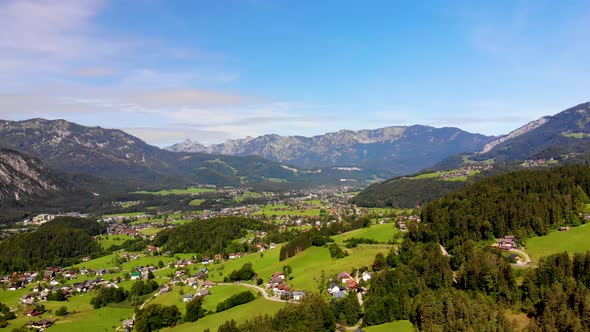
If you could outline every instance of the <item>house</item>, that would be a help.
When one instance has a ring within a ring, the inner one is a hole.
[[[44,319],[43,319],[36,322],[31,322],[26,325],[29,328],[37,329],[41,331],[42,331],[48,328],[53,325],[54,322],[50,320]]]
[[[497,240],[497,247],[503,250],[508,250],[515,249],[517,248],[515,236],[509,235],[502,238],[501,238]]]
[[[346,282],[347,288],[350,290],[356,289],[358,287],[358,283],[353,279],[348,279]]]
[[[193,300],[194,296],[193,294],[185,294],[183,297],[183,302],[189,302]]]
[[[269,248],[271,249],[275,249],[276,248],[276,244],[274,243],[270,243]]]
[[[569,231],[570,229],[570,227],[568,226],[564,226],[566,227],[560,227],[559,231]]]
[[[220,254],[216,254],[215,256],[214,254],[214,259],[215,261],[219,261],[223,260],[223,256]]]
[[[140,272],[136,271],[132,272],[131,271],[130,278],[132,280],[137,280],[141,279],[141,275],[142,276]]]
[[[237,257],[235,253],[229,253],[228,256],[229,259],[235,259]]]
[[[207,289],[202,289],[204,290],[200,290],[197,292],[197,296],[203,297],[207,296],[211,294],[209,290]]]
[[[346,272],[342,272],[338,275],[338,279],[341,280],[342,283],[346,283],[348,280],[352,279],[350,275]]]
[[[203,287],[208,288],[210,288],[214,286],[215,284],[214,282],[210,281],[206,281],[203,283]]]
[[[366,271],[362,273],[361,278],[366,282],[368,282],[371,278],[371,274],[368,272]]]
[[[328,293],[332,294],[337,292],[341,291],[341,287],[337,285],[333,284],[331,285],[330,285],[328,289]]]
[[[34,303],[35,299],[33,296],[29,295],[23,295],[21,298],[21,303],[28,305],[32,305]]]
[[[129,319],[127,320],[123,320],[122,324],[122,328],[126,331],[130,331],[133,330],[134,326],[134,321],[133,319]]]
[[[35,310],[35,308],[34,308],[30,307],[32,308],[28,308],[25,310],[25,314],[30,317],[34,317],[42,314],[43,312],[44,311]]]
[[[521,259],[519,255],[515,254],[510,254],[508,257],[510,261],[514,261],[515,263],[519,263]]]
[[[305,298],[305,292],[301,291],[296,291],[294,292],[293,293],[293,299],[297,301],[301,300],[301,298],[302,300],[304,296]]]

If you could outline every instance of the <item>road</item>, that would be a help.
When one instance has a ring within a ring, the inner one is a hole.
[[[518,249],[510,249],[509,252],[513,252],[518,254],[526,258],[523,264],[518,264],[521,265],[525,265],[531,263],[532,261],[530,257],[525,251]]]
[[[238,285],[248,287],[257,290],[262,294],[265,299],[276,302],[286,303],[287,301],[274,297],[270,297],[264,288],[254,285],[243,283],[218,283],[218,285]]]

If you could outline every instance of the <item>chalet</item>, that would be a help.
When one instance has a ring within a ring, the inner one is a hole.
[[[358,287],[358,283],[353,279],[349,279],[346,281],[346,285],[349,290],[352,290],[357,288]]]
[[[125,331],[129,331],[133,330],[134,326],[134,321],[133,319],[129,319],[127,320],[123,320],[122,325],[123,330]]]
[[[197,292],[197,296],[202,297],[203,297],[207,296],[211,294],[209,290],[207,289],[202,289],[204,290],[200,290]]]
[[[509,235],[504,237],[497,240],[497,247],[503,250],[508,250],[515,249],[517,248],[516,239],[514,236]]]
[[[371,278],[372,277],[370,273],[366,271],[362,273],[361,278],[366,282],[368,282]]]
[[[32,305],[34,303],[35,299],[35,297],[27,294],[28,295],[23,295],[21,298],[21,303],[28,305]]]
[[[237,257],[235,253],[229,253],[228,256],[229,259],[235,259]]]
[[[269,248],[271,249],[275,249],[276,248],[276,244],[274,243],[270,243]]]
[[[164,286],[160,288],[158,292],[159,295],[165,294],[166,293],[171,291],[169,290],[171,290],[169,286]]]
[[[512,261],[516,263],[519,263],[521,259],[519,255],[515,254],[510,254],[508,257],[510,261]]]
[[[343,289],[339,286],[334,284],[331,284],[328,289],[328,293],[332,294],[338,292],[342,290]]]
[[[194,296],[193,294],[185,294],[183,297],[183,302],[189,302],[193,300]]]
[[[210,281],[206,281],[203,283],[203,287],[206,288],[210,288],[214,286],[215,284],[214,282]]]
[[[570,227],[568,226],[563,226],[565,227],[560,227],[559,231],[569,231],[570,229]]]
[[[28,308],[25,310],[25,314],[30,317],[34,317],[42,314],[44,312],[36,309],[31,307],[32,308]]]
[[[352,279],[350,275],[346,272],[342,272],[338,275],[338,279],[341,280],[342,283],[346,283],[348,280]]]
[[[54,322],[50,320],[44,319],[43,319],[36,322],[31,322],[26,325],[28,329],[29,328],[36,329],[42,331],[48,328],[53,325]]]
[[[147,247],[147,251],[153,253],[158,252],[159,248],[157,246],[149,245]]]
[[[133,272],[131,272],[130,277],[131,280],[137,280],[141,279],[142,274],[140,273],[142,272],[135,271]]]
[[[211,263],[211,261],[209,257],[208,256],[204,256],[202,260],[202,264],[205,264],[206,265]]]

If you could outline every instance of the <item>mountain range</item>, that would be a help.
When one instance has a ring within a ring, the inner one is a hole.
[[[479,165],[493,165],[493,168],[474,177],[470,177],[468,181],[476,181],[487,176],[525,167],[532,167],[530,160],[534,160],[533,167],[546,167],[550,165],[581,163],[588,163],[590,159],[590,102],[572,107],[552,116],[544,116],[486,144],[477,152],[451,156],[420,172],[426,174],[441,171],[454,170],[458,168]],[[463,187],[467,183],[462,181],[446,181],[439,177],[422,175],[397,177],[369,186],[355,197],[354,202],[360,205],[369,206],[381,206],[412,207]]]
[[[291,164],[302,168],[345,166],[387,171],[391,175],[408,174],[429,166],[451,155],[463,152],[476,152],[495,137],[469,133],[457,128],[436,128],[427,126],[416,125],[407,127],[399,126],[357,131],[345,130],[311,137],[267,135],[254,138],[248,137],[244,139],[230,140],[224,143],[207,146],[188,140],[166,148],[167,150],[177,152],[198,152],[240,156],[255,155],[278,162]]]

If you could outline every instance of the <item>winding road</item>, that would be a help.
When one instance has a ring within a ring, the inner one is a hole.
[[[271,301],[285,303],[289,301],[284,300],[274,297],[269,296],[265,289],[261,287],[254,285],[242,283],[219,283],[216,285],[238,285],[248,287],[257,290],[262,294],[264,298]]]

